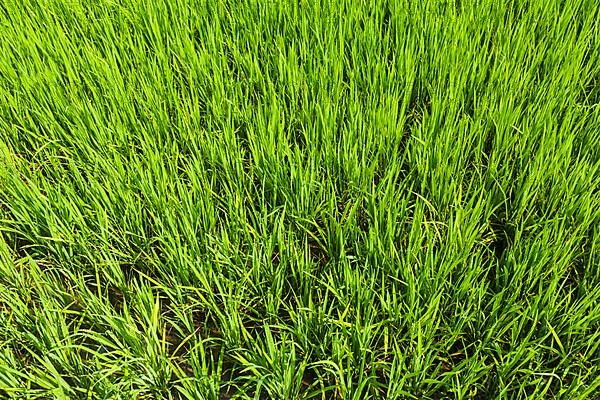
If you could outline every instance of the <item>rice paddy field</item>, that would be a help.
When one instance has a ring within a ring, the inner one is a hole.
[[[273,0],[0,0],[0,399],[480,399],[600,399],[600,4],[595,0]]]

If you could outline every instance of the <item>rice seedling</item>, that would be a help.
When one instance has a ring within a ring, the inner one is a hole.
[[[22,399],[598,399],[600,391],[600,6],[593,0],[524,0],[492,1],[414,0],[329,1],[129,0],[0,0],[0,398]]]

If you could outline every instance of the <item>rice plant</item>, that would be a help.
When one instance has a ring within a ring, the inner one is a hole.
[[[600,399],[600,5],[596,0],[152,0],[0,0],[0,398],[13,399],[577,399]]]

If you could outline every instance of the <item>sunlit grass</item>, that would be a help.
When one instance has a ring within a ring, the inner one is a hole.
[[[544,399],[596,399],[600,391],[600,6],[593,0],[378,1],[56,0],[0,1],[0,397],[20,399]]]

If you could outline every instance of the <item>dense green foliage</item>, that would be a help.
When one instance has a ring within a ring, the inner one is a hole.
[[[0,397],[31,399],[523,399],[598,399],[600,388],[600,9],[597,0],[362,1],[340,0],[261,1],[177,0],[0,0]]]

